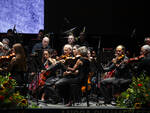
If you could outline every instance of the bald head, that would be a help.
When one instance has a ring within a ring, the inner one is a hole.
[[[122,45],[118,45],[116,48],[115,54],[118,56],[125,54],[125,47]]]
[[[148,45],[143,45],[141,48],[141,52],[139,53],[145,55],[149,53],[150,53],[150,46]]]
[[[48,37],[44,37],[42,41],[43,48],[46,48],[49,44],[50,39]]]

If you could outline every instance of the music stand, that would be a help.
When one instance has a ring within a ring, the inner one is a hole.
[[[96,69],[97,69],[96,72],[97,84],[97,88],[96,86],[97,90],[97,97],[96,101],[97,99],[97,104],[95,105],[99,105],[99,100],[98,95],[99,97],[98,93],[100,85],[101,77],[101,76],[103,72],[103,67],[101,62],[101,58],[99,57],[101,57],[100,53],[101,47],[101,35],[99,38],[98,48],[97,52],[97,56]]]

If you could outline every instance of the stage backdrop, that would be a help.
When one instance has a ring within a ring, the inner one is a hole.
[[[39,29],[44,29],[44,0],[0,0],[0,33],[4,33],[7,32],[8,29],[13,29],[15,27],[18,33],[38,33]]]

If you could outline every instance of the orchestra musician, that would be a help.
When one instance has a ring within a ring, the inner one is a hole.
[[[3,51],[3,47],[4,45],[1,41],[0,43],[0,56],[3,56],[4,55]]]
[[[150,45],[150,37],[146,37],[144,40],[145,45]]]
[[[84,46],[89,47],[89,44],[87,40],[86,42],[86,37],[87,39],[85,32],[80,32],[79,37],[78,43],[80,46]]]
[[[3,68],[1,68],[1,72],[2,71],[6,73],[8,73],[12,74],[10,76],[16,80],[18,86],[25,84],[26,84],[27,80],[26,76],[27,68],[26,62],[26,58],[23,46],[19,43],[17,43],[13,45],[12,52],[10,55],[1,57],[0,62],[1,60],[1,63],[2,65],[4,61],[5,65],[7,61],[8,65]],[[25,91],[22,87],[20,90],[20,91],[23,95],[25,92]]]
[[[124,63],[122,62],[128,60],[128,59],[125,53],[125,47],[122,45],[118,45],[116,48],[115,52],[116,58],[115,57],[112,61],[112,64],[108,67],[104,68],[104,71],[107,72],[114,70],[113,71],[114,77],[108,78],[105,79],[101,81],[100,86],[100,91],[101,93],[104,98],[104,103],[106,104],[110,104],[113,98],[114,99],[115,94],[119,93],[121,89],[122,90],[125,89],[130,82],[131,84],[131,80],[132,78],[131,73],[129,67],[126,63]]]
[[[59,84],[61,80],[62,81],[64,85],[67,78],[63,78],[63,74],[66,70],[65,61],[67,58],[67,57],[71,57],[72,55],[72,49],[71,45],[67,44],[66,44],[63,49],[63,52],[64,54],[57,58],[56,64],[54,64],[50,66],[46,69],[46,71],[55,72],[58,70],[60,71],[57,71],[61,73],[57,73],[55,77],[51,77],[46,80],[46,83],[44,87],[44,92],[42,96],[41,101],[45,101],[45,98],[51,98],[51,102],[53,103],[57,103],[58,99],[57,94],[55,90],[56,85],[55,82],[57,83],[59,80]],[[55,99],[53,98],[54,96],[55,98]]]
[[[138,60],[136,70],[136,76],[139,76],[140,74],[140,73],[144,72],[145,74],[149,76],[150,74],[150,46],[148,45],[144,45],[141,47],[140,56],[136,59]]]
[[[45,70],[52,65],[55,65],[56,63],[56,59],[52,58],[53,52],[53,50],[51,49],[47,49],[43,51],[42,63],[43,63],[45,69],[41,70],[42,75],[43,74],[46,73]],[[43,101],[45,101],[46,96],[44,95],[46,95],[48,91],[47,90],[47,86],[50,84],[55,84],[51,82],[54,82],[54,80],[57,76],[56,77],[56,72],[55,71],[51,71],[51,72],[45,75],[44,77],[45,81],[44,79],[42,86],[39,86],[43,88],[42,92],[41,90],[42,94],[41,99]]]
[[[37,43],[33,46],[32,53],[34,54],[36,51],[37,50],[50,49],[51,49],[50,44],[49,46],[50,38],[46,36],[42,39],[42,42],[38,43]]]
[[[69,101],[67,105],[65,106],[72,106],[73,102],[73,98],[78,95],[78,92],[74,89],[74,85],[78,85],[81,86],[86,84],[87,82],[89,72],[90,68],[90,62],[88,58],[88,50],[86,46],[82,46],[80,47],[79,47],[77,51],[78,51],[78,55],[80,55],[80,56],[73,67],[69,67],[68,66],[67,71],[70,73],[74,74],[74,77],[69,80],[69,88],[70,88],[69,92],[70,96],[69,97]]]
[[[75,44],[75,38],[73,34],[69,34],[68,38],[67,42],[68,40],[68,44],[69,44],[73,47]]]

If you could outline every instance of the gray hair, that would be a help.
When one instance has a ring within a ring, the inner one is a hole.
[[[78,48],[78,52],[79,52],[81,56],[86,57],[88,54],[88,50],[86,46],[82,46]]]
[[[43,41],[47,41],[49,43],[50,38],[49,37],[45,37],[44,36]]]
[[[2,42],[0,42],[0,46],[4,47],[2,46],[4,46]]]
[[[7,38],[4,38],[2,41],[2,43],[5,42],[9,43],[11,41]]]
[[[149,52],[150,52],[150,46],[148,45],[143,45],[142,48],[143,49]]]

